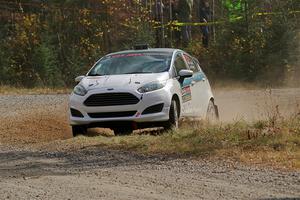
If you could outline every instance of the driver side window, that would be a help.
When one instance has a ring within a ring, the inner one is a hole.
[[[174,66],[176,70],[177,75],[178,75],[180,70],[185,69],[187,69],[185,62],[182,57],[181,54],[177,54],[177,55],[174,62]]]

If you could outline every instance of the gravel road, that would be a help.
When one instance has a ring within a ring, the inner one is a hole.
[[[71,138],[71,134],[67,119],[67,95],[0,95],[0,199],[173,199],[260,199],[277,200],[286,199],[291,200],[300,199],[300,171],[284,171],[254,166],[247,166],[234,162],[219,160],[206,160],[191,158],[184,158],[161,156],[146,156],[130,152],[107,150],[100,146],[91,145],[86,147],[62,148],[65,146],[77,144],[77,139]],[[269,91],[265,90],[236,90],[216,91],[217,102],[220,108],[221,120],[225,122],[240,119],[251,120],[266,117],[276,104],[283,115],[295,112],[296,105],[300,103],[300,89],[278,89]],[[49,148],[56,146],[60,148]],[[266,108],[263,112],[262,107]]]

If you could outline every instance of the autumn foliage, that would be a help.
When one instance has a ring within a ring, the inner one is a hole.
[[[187,47],[177,42],[180,36],[181,26],[176,25],[176,21],[170,21],[168,6],[169,1],[163,1],[166,5],[163,25],[155,18],[153,6],[148,3],[156,1],[122,0],[69,0],[37,1],[29,0],[8,1],[0,0],[0,84],[29,87],[40,86],[55,87],[73,86],[74,77],[85,73],[97,59],[109,52],[117,51],[130,48],[137,43],[147,43],[154,47],[158,40],[164,40],[165,47],[183,48],[200,59],[202,66],[212,79],[230,79],[246,81],[259,81],[268,84],[273,82],[273,77],[285,74],[288,78],[298,73],[299,69],[299,26],[299,13],[293,11],[300,10],[300,2],[291,0],[283,1],[272,0],[272,10],[264,11],[262,1],[242,0],[247,6],[233,15],[226,4],[216,1],[215,9],[214,24],[210,26],[210,43],[209,48],[204,48],[201,41],[202,34],[199,26],[192,26],[192,39]],[[193,16],[192,22],[199,22],[199,17],[197,13],[199,6],[199,1],[194,1]],[[283,84],[287,82],[283,77],[278,84]],[[272,13],[267,15],[258,15],[258,13],[267,12]],[[232,16],[240,16],[238,20],[231,20]],[[164,37],[161,33],[163,27]]]

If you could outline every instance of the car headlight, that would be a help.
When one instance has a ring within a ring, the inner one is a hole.
[[[73,89],[74,94],[78,95],[83,96],[86,94],[87,94],[87,90],[81,85],[80,84],[76,86],[75,85],[74,91]]]
[[[168,81],[156,81],[158,82],[153,82],[146,84],[138,89],[138,92],[143,93],[145,93],[161,89],[161,88],[165,87],[165,86],[167,82]]]

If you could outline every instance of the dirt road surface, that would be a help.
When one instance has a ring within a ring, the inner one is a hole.
[[[0,95],[0,199],[268,199],[272,200],[287,199],[300,199],[300,171],[285,171],[255,166],[247,166],[234,162],[219,160],[204,160],[192,158],[183,158],[164,156],[146,156],[130,152],[103,149],[103,147],[93,145],[81,147],[77,139],[72,139],[67,120],[67,95]],[[277,89],[275,90],[217,90],[216,99],[220,109],[221,119],[224,123],[235,120],[254,120],[268,117],[275,107],[284,115],[295,113],[300,102],[300,89]]]

